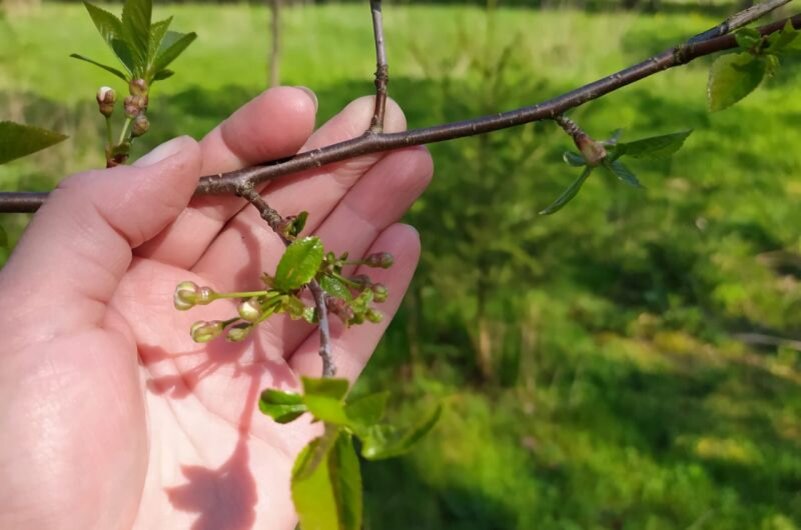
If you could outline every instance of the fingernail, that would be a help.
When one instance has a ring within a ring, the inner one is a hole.
[[[318,109],[318,100],[316,95],[310,88],[303,86],[295,86],[295,88],[299,89],[305,92],[313,102],[314,104],[315,111],[319,110]]]
[[[145,167],[154,165],[180,152],[186,137],[178,137],[160,145],[133,163],[133,166],[138,167]]]

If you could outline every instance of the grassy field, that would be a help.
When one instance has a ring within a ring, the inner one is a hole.
[[[562,213],[546,218],[536,216],[575,176],[559,159],[568,142],[547,123],[431,147],[437,166],[436,181],[408,217],[421,231],[425,252],[415,284],[359,389],[393,387],[400,399],[393,414],[405,419],[439,399],[449,404],[441,424],[416,452],[398,461],[366,465],[368,529],[693,529],[791,530],[801,528],[801,354],[792,342],[756,347],[743,337],[801,338],[801,125],[800,65],[788,61],[780,75],[733,109],[712,116],[705,111],[706,59],[682,69],[663,73],[571,114],[599,138],[623,127],[624,139],[691,128],[695,132],[673,160],[632,165],[647,188],[635,191],[595,177]],[[716,20],[691,12],[667,15],[500,10],[490,24],[480,9],[456,7],[395,7],[385,7],[394,97],[405,107],[411,127],[457,119],[539,101],[617,69],[712,25]],[[0,22],[0,115],[66,131],[73,138],[58,148],[0,168],[0,189],[49,189],[57,176],[102,163],[100,127],[92,98],[96,87],[110,82],[101,71],[66,57],[75,51],[103,60],[110,57],[80,6],[48,4],[40,10],[12,13]],[[146,135],[139,152],[179,132],[199,136],[264,87],[268,13],[260,6],[180,6],[159,7],[161,14],[175,14],[175,28],[198,31],[200,38],[174,66],[179,75],[159,87],[151,107],[155,133]],[[284,82],[309,86],[319,93],[321,122],[354,97],[370,92],[373,63],[369,25],[363,5],[291,8],[285,16]],[[5,215],[0,221],[15,238],[26,220]]]

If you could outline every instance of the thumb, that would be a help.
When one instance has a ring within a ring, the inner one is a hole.
[[[197,184],[201,165],[200,149],[196,141],[188,137],[179,137],[161,145],[138,161],[133,167],[120,166],[112,169],[91,171],[75,175],[63,181],[32,220],[5,268],[0,272],[0,292],[6,302],[13,301],[13,308],[7,308],[0,302],[0,310],[6,309],[5,315],[23,317],[34,316],[40,327],[44,316],[58,313],[59,318],[84,324],[98,323],[105,313],[105,308],[132,259],[132,250],[157,234],[185,208]]]

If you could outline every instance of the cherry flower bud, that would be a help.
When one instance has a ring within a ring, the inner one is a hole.
[[[98,89],[96,97],[100,113],[109,118],[113,112],[115,101],[116,103],[116,93],[111,87],[103,86]]]
[[[197,301],[200,294],[200,289],[197,284],[191,281],[185,281],[178,284],[174,293],[174,305],[177,310],[185,311],[192,308],[198,303]]]
[[[148,89],[148,85],[144,79],[138,78],[140,79],[132,79],[129,85],[129,90],[131,95],[136,96],[143,96],[147,95]]]
[[[239,325],[229,328],[226,335],[226,340],[233,342],[240,342],[246,338],[249,334],[253,327],[249,325]]]
[[[365,318],[369,321],[373,323],[380,323],[383,319],[383,315],[380,311],[370,308],[365,313]]]
[[[393,265],[394,261],[392,254],[385,252],[379,252],[368,255],[363,262],[365,266],[371,267],[387,269]]]
[[[138,137],[144,134],[148,131],[150,126],[149,121],[147,117],[144,113],[140,113],[134,120],[132,128],[132,137]]]
[[[375,302],[380,303],[386,301],[388,296],[388,290],[385,285],[380,283],[372,284],[372,289],[374,296],[373,298]]]
[[[254,322],[260,318],[262,314],[262,308],[257,298],[251,298],[240,303],[237,308],[239,316],[244,320],[250,322]]]
[[[124,109],[126,117],[134,118],[139,115],[147,106],[147,98],[144,96],[127,96],[124,101]]]
[[[190,329],[190,335],[195,342],[202,343],[206,343],[221,335],[224,328],[224,322],[217,320],[212,321],[198,321],[193,324]]]

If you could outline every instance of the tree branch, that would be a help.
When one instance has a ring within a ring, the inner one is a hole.
[[[369,128],[367,133],[381,133],[383,130],[389,79],[388,74],[388,67],[383,30],[382,11],[381,0],[370,0],[376,56],[376,64],[375,81],[376,93],[374,114]]]
[[[756,20],[776,9],[788,3],[793,0],[767,0],[761,3],[753,5],[729,17],[720,24],[691,38],[688,43],[696,43],[727,34]]]
[[[667,69],[686,64],[698,58],[738,47],[734,36],[730,34],[696,42],[686,42],[627,68],[536,105],[468,120],[395,133],[368,133],[356,138],[296,155],[287,159],[226,173],[201,177],[195,195],[226,194],[234,193],[246,183],[256,185],[307,169],[371,153],[443,141],[490,132],[545,119],[551,119],[571,109]],[[0,193],[0,212],[34,212],[44,201],[46,194],[38,194]],[[764,36],[781,30],[788,19],[797,30],[801,25],[801,14],[757,28]]]
[[[309,283],[309,288],[313,296],[315,305],[315,311],[318,321],[318,328],[320,336],[320,342],[319,353],[323,362],[322,377],[331,377],[335,375],[336,368],[332,358],[330,328],[328,318],[328,310],[326,302],[327,295],[315,279]],[[284,229],[286,222],[278,212],[268,205],[252,185],[245,185],[235,193],[247,200],[259,211],[261,217],[282,240],[286,246],[292,242],[284,234]]]

